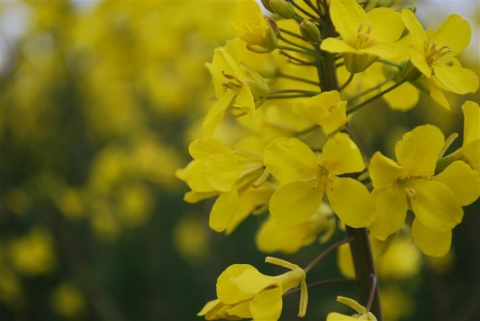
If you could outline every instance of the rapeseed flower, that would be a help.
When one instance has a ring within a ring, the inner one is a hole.
[[[460,63],[455,57],[464,50],[470,41],[471,35],[471,28],[468,22],[459,16],[455,14],[450,15],[440,27],[437,31],[429,29],[425,30],[414,14],[411,10],[404,9],[401,13],[401,17],[410,33],[410,60],[404,72],[405,77],[416,80],[422,75],[426,77],[423,81],[433,99],[439,103],[442,107],[449,109],[449,104],[444,95],[443,90],[459,94],[475,93],[479,86],[478,76],[472,71],[462,67]],[[411,64],[415,67],[411,69]]]
[[[412,235],[415,242],[424,253],[433,256],[441,256],[447,253],[450,247],[452,229],[461,222],[463,215],[462,205],[468,205],[477,199],[480,192],[477,175],[468,165],[460,161],[454,162],[438,175],[434,176],[436,164],[444,145],[444,136],[438,128],[432,125],[420,126],[405,134],[402,140],[398,142],[395,149],[398,163],[386,157],[379,152],[375,153],[370,162],[369,171],[372,182],[374,188],[372,192],[377,209],[377,216],[370,228],[373,235],[382,240],[399,229],[404,223],[408,208],[415,212],[415,218],[412,228]]]
[[[258,321],[263,320],[273,321],[278,320],[281,314],[283,305],[282,298],[283,294],[290,290],[300,286],[301,292],[299,310],[298,316],[302,317],[305,316],[308,302],[308,295],[306,281],[306,274],[303,269],[296,265],[280,259],[271,257],[267,257],[265,261],[277,265],[290,269],[290,271],[278,276],[269,276],[262,274],[253,266],[246,264],[235,264],[228,267],[217,279],[217,293],[218,299],[208,302],[198,314],[208,320],[224,319],[233,320],[237,320],[240,318],[251,318]]]
[[[344,60],[347,70],[352,73],[357,73],[366,69],[378,58],[392,59],[402,54],[405,50],[403,47],[393,43],[398,40],[404,30],[405,26],[401,20],[399,13],[389,8],[376,8],[366,13],[356,0],[332,0],[330,3],[330,16],[335,27],[342,39],[330,38],[324,39],[321,45],[321,49],[327,51],[335,53],[344,53]]]
[[[296,225],[308,220],[320,207],[324,194],[327,195],[331,207],[344,223],[353,227],[364,227],[369,225],[374,218],[375,210],[371,196],[365,186],[358,181],[347,177],[338,177],[338,175],[363,171],[365,167],[361,154],[358,148],[346,133],[337,133],[325,143],[321,157],[317,156],[306,144],[295,138],[277,138],[264,149],[264,161],[267,169],[279,182],[279,188],[274,193],[270,201],[270,211],[273,219],[278,223],[284,225]]]
[[[226,111],[230,106],[234,108],[234,116],[248,115],[252,121],[257,107],[264,102],[269,91],[269,88],[266,82],[256,71],[245,64],[239,61],[235,48],[234,40],[229,40],[224,47],[215,49],[212,63],[207,63],[206,65],[212,76],[213,83],[217,100],[211,108],[204,119],[203,126],[206,135],[211,136],[216,128],[223,118]]]

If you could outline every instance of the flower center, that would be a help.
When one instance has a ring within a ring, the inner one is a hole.
[[[452,48],[447,44],[446,44],[440,47],[436,41],[432,41],[431,43],[426,40],[424,43],[424,48],[426,60],[429,66],[431,66],[440,58],[453,52]]]
[[[239,92],[243,85],[243,84],[236,76],[228,74],[223,71],[222,70],[222,74],[227,80],[227,82],[222,84],[225,87],[237,93]]]
[[[355,40],[354,47],[357,49],[367,48],[373,44],[374,40],[370,38],[370,34],[372,30],[372,24],[370,23],[366,23],[362,22],[359,26],[357,33],[356,39]]]

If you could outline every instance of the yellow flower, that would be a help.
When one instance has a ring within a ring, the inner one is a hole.
[[[430,92],[431,96],[435,100],[443,107],[449,109],[449,105],[442,91],[443,90],[459,94],[475,93],[479,86],[478,76],[472,71],[462,67],[459,61],[454,57],[464,50],[470,41],[471,35],[471,29],[469,23],[456,14],[450,15],[437,31],[429,30],[425,30],[412,11],[404,9],[401,13],[401,17],[410,33],[410,60],[406,67],[404,73],[406,77],[415,80],[423,74],[429,80],[422,80]],[[415,68],[410,68],[412,64]]]
[[[402,140],[398,142],[395,149],[398,163],[386,157],[379,152],[375,153],[371,160],[369,168],[370,175],[374,189],[372,193],[377,209],[377,217],[375,221],[370,227],[372,234],[383,241],[402,226],[409,208],[414,212],[416,217],[412,227],[412,236],[415,242],[424,253],[433,256],[441,256],[447,253],[450,247],[451,237],[451,230],[462,220],[463,212],[462,205],[468,205],[477,199],[480,192],[477,175],[468,165],[460,161],[454,162],[438,175],[434,176],[436,164],[444,145],[444,137],[442,133],[437,127],[430,125],[420,126],[405,134]]]
[[[296,265],[283,260],[271,257],[267,257],[266,262],[281,266],[291,270],[279,276],[269,276],[262,274],[253,266],[246,264],[235,264],[230,266],[221,274],[217,280],[217,293],[218,299],[208,302],[198,314],[208,320],[223,319],[235,320],[241,318],[252,318],[257,321],[264,320],[274,321],[279,319],[283,307],[282,297],[286,292],[299,286],[301,287],[301,292],[299,310],[298,316],[302,317],[305,316],[308,302],[308,295],[306,281],[306,274],[303,269]]]
[[[322,155],[319,159],[306,144],[295,138],[277,138],[264,149],[264,161],[268,170],[279,182],[280,186],[270,199],[270,211],[274,220],[278,223],[284,225],[296,225],[308,220],[319,209],[325,192],[333,210],[345,224],[356,228],[368,226],[373,219],[375,210],[372,198],[366,187],[356,180],[338,175],[363,171],[365,167],[361,154],[358,148],[346,133],[338,133],[328,140],[324,146]]]
[[[234,116],[249,115],[252,121],[255,114],[255,109],[264,102],[269,91],[269,88],[266,82],[256,71],[239,61],[236,53],[234,40],[229,40],[224,47],[215,49],[212,63],[208,63],[207,67],[211,73],[217,99],[215,103],[208,112],[203,123],[203,127],[207,136],[211,136],[213,132],[223,118],[224,114],[228,107],[232,106],[234,109]]]
[[[294,110],[301,115],[311,120],[315,123],[322,127],[323,132],[328,135],[344,127],[347,121],[346,110],[347,101],[341,101],[340,93],[337,91],[331,91],[327,92],[323,92],[320,94],[310,98],[306,101],[297,105]]]
[[[219,195],[211,210],[209,224],[214,231],[231,233],[239,223],[258,207],[262,209],[272,193],[272,187],[267,182],[259,186],[254,186],[256,181],[264,177],[264,166],[261,154],[248,150],[237,148],[232,149],[213,139],[194,140],[190,145],[189,150],[193,160],[183,169],[179,169],[176,173],[177,177],[185,181],[192,191],[185,193],[184,201],[195,203],[201,200]]]
[[[344,304],[357,311],[357,314],[350,316],[334,312],[333,313],[329,313],[326,320],[329,321],[338,321],[359,320],[364,320],[377,321],[376,317],[370,312],[367,312],[366,308],[364,307],[354,300],[344,297],[338,295],[337,301]]]
[[[330,3],[330,16],[335,27],[342,39],[330,38],[324,39],[321,45],[321,49],[331,52],[338,53],[344,53],[345,67],[352,73],[361,72],[367,68],[379,57],[387,59],[392,59],[399,55],[404,51],[403,47],[396,45],[394,42],[399,39],[405,27],[401,20],[399,13],[389,8],[377,8],[366,13],[356,0],[332,0]]]
[[[259,46],[267,50],[272,50],[276,48],[277,39],[267,19],[263,16],[259,5],[253,0],[240,0],[237,6],[236,17],[237,21],[231,24],[237,36],[248,44],[255,46]]]

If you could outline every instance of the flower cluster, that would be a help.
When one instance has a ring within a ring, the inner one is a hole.
[[[425,30],[411,8],[375,7],[375,2],[350,0],[308,1],[265,0],[261,2],[273,14],[265,18],[255,0],[240,0],[237,9],[237,21],[232,25],[237,37],[215,51],[212,62],[206,65],[212,76],[216,99],[203,122],[203,131],[190,146],[191,162],[176,174],[191,187],[184,200],[194,203],[207,198],[217,197],[210,214],[210,226],[214,231],[230,233],[250,214],[270,213],[256,238],[260,250],[292,253],[312,242],[323,232],[322,242],[327,242],[336,229],[338,219],[349,229],[368,229],[374,237],[383,241],[406,225],[411,226],[412,239],[424,254],[441,257],[449,251],[453,228],[462,221],[464,207],[476,201],[480,195],[479,150],[480,107],[475,102],[466,102],[462,107],[465,115],[464,144],[457,150],[445,156],[451,142],[436,125],[421,125],[407,131],[395,146],[395,160],[377,146],[366,146],[349,130],[355,122],[355,113],[382,97],[393,110],[409,110],[417,104],[419,94],[422,90],[442,107],[451,109],[443,91],[459,94],[473,93],[479,88],[478,77],[473,71],[462,67],[455,57],[469,44],[471,32],[469,24],[458,15],[451,15],[437,31]],[[250,265],[233,265],[219,277],[217,284],[218,299],[207,304],[200,314],[208,319],[227,318],[245,318],[277,320],[280,315],[282,294],[306,279],[294,265],[286,266],[293,270],[280,278],[264,276]],[[341,299],[359,312],[359,319],[376,320],[375,316],[356,302]],[[330,314],[328,320],[339,320],[340,314]],[[414,220],[406,219],[409,212],[414,214]]]

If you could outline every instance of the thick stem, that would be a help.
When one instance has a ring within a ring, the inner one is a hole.
[[[372,253],[368,236],[368,232],[366,228],[354,228],[347,226],[346,228],[348,236],[354,238],[354,240],[350,242],[352,256],[356,277],[356,284],[357,290],[361,304],[366,306],[371,301],[371,307],[370,311],[375,315],[378,321],[382,321],[383,317],[379,297],[379,293],[378,282],[375,282],[376,278],[371,276],[376,276]],[[372,290],[372,286],[374,290],[373,300],[370,296]]]

